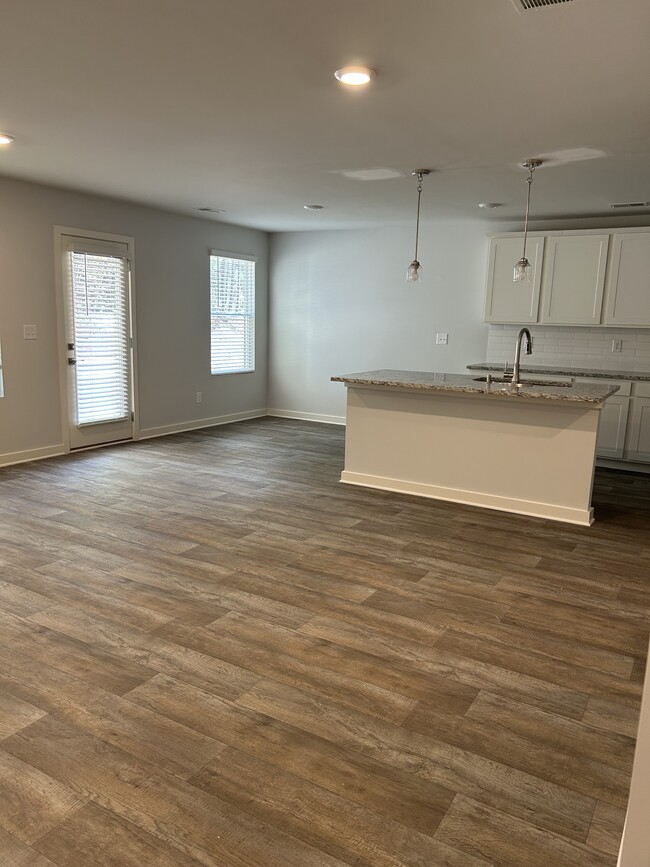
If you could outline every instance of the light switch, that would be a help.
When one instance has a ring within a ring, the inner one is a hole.
[[[448,333],[436,333],[436,345],[448,345]]]
[[[37,340],[37,325],[23,325],[24,339],[27,340]]]

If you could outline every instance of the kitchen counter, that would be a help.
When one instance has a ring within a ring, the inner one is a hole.
[[[638,381],[650,381],[650,373],[635,371],[610,370],[561,366],[544,366],[522,365],[520,369],[522,374],[529,374],[555,376],[574,376],[594,378],[601,378],[611,380]],[[503,372],[504,364],[484,362],[467,365],[467,370]],[[512,370],[512,363],[509,363],[509,370]]]
[[[331,377],[333,381],[344,383],[347,391],[345,462],[341,482],[589,526],[593,520],[591,498],[600,410],[618,387],[610,382],[564,386],[532,384],[516,390],[506,383],[477,383],[472,375],[392,370],[376,370]]]
[[[617,387],[594,384],[571,384],[544,385],[537,383],[528,384],[516,389],[505,383],[478,383],[473,375],[380,369],[372,371],[336,376],[331,377],[332,381],[342,382],[349,385],[397,388],[409,390],[440,391],[484,395],[495,398],[520,400],[524,398],[560,401],[585,402],[599,404],[617,391]]]

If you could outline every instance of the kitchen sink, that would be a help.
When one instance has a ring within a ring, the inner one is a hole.
[[[538,380],[522,379],[520,383],[521,386],[541,386],[564,387],[571,387],[573,383],[572,382],[552,380]],[[490,382],[497,383],[503,383],[510,384],[512,379],[504,377],[492,377]],[[487,376],[477,377],[472,381],[481,382],[487,382]]]

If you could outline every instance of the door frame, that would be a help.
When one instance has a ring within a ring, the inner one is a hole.
[[[131,357],[131,365],[133,413],[133,441],[140,439],[137,358],[137,339],[135,292],[135,241],[133,237],[115,234],[55,225],[54,235],[55,294],[56,298],[59,371],[60,405],[62,439],[65,453],[71,453],[69,421],[68,368],[68,354],[66,346],[65,294],[63,253],[62,244],[64,236],[72,236],[88,241],[97,240],[124,244],[127,248],[127,254],[130,264],[130,296],[129,301],[132,338]],[[98,448],[115,443],[97,444],[87,448]]]

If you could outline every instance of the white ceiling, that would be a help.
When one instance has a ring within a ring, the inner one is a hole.
[[[591,148],[607,154],[601,158],[544,167],[536,175],[532,204],[536,216],[612,215],[610,202],[650,200],[650,0],[578,0],[519,14],[512,0],[61,0],[0,0],[0,129],[15,136],[15,144],[0,151],[0,174],[104,194],[195,215],[202,205],[226,210],[218,219],[271,231],[370,226],[414,220],[416,182],[409,172],[422,166],[436,170],[424,183],[424,217],[520,217],[527,190],[521,160],[564,149]],[[333,71],[347,64],[366,64],[377,70],[377,79],[367,88],[346,89],[335,80]],[[339,170],[387,167],[403,173],[396,180],[350,181]],[[502,202],[504,207],[487,215],[476,207],[482,201]],[[304,211],[304,203],[324,204],[320,214]]]

